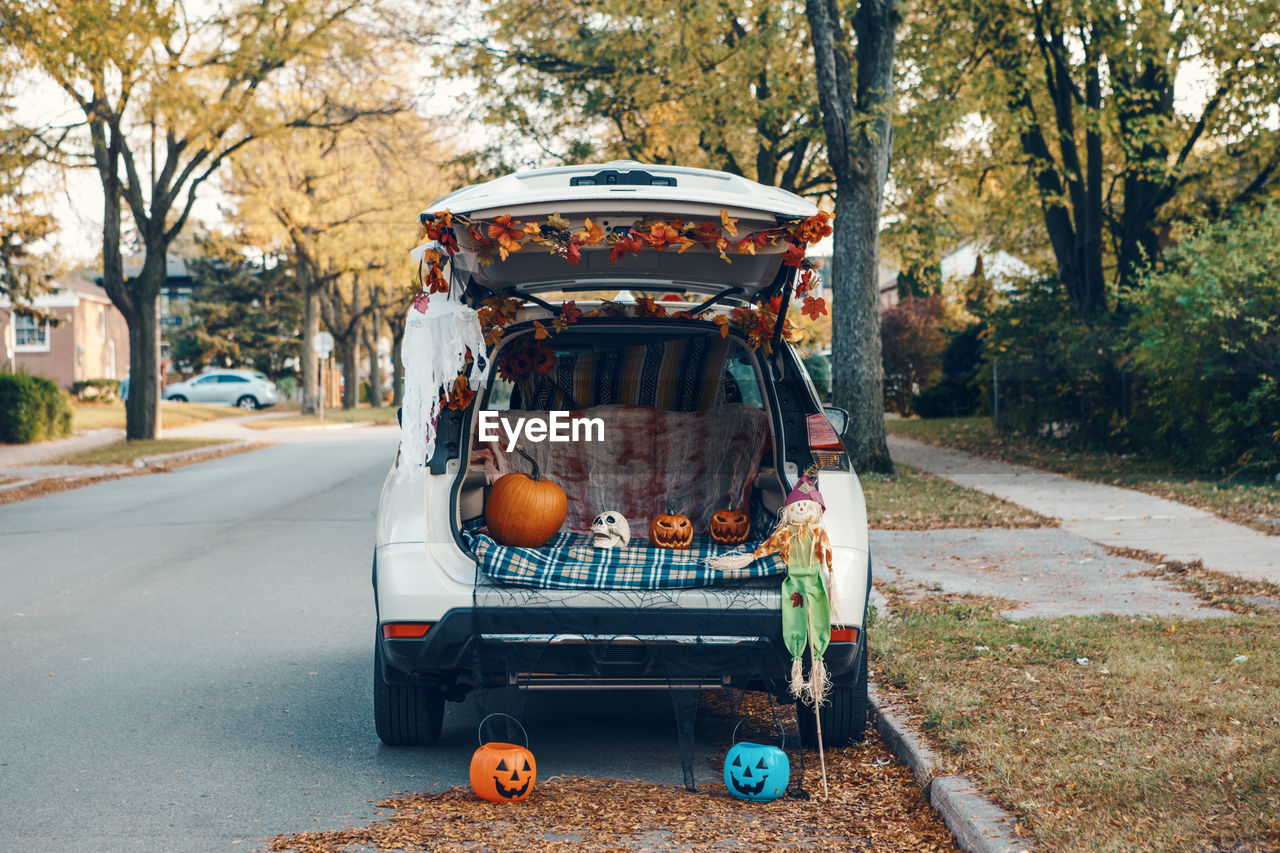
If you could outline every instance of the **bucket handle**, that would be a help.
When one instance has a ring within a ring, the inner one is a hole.
[[[779,731],[780,739],[780,748],[785,751],[785,730],[780,722],[775,721],[775,725]],[[736,734],[741,724],[752,717],[749,715],[741,718],[735,726],[731,738],[731,746],[736,744]]]
[[[478,740],[481,745],[485,744],[482,734],[484,724],[493,717],[505,717],[513,722],[520,730],[524,738],[524,746],[527,750],[529,743],[529,739],[526,731],[521,723],[514,717],[508,714],[498,712],[489,714],[482,719],[477,729],[477,736]]]

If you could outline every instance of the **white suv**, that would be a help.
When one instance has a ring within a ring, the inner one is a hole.
[[[232,405],[248,410],[276,405],[278,393],[275,384],[264,375],[256,371],[231,369],[224,369],[206,372],[186,381],[170,384],[164,390],[163,399],[178,402],[193,402]]]
[[[689,559],[646,541],[650,521],[660,515],[684,516],[695,533],[694,550],[706,543],[718,507],[750,514],[750,544],[769,535],[781,504],[806,470],[817,465],[834,561],[833,625],[824,660],[835,682],[821,725],[829,745],[862,739],[866,717],[866,612],[871,570],[863,493],[839,438],[848,414],[822,405],[799,359],[785,340],[750,333],[753,305],[784,312],[802,272],[773,243],[723,257],[714,245],[677,246],[610,259],[607,244],[583,245],[577,264],[534,244],[481,263],[482,241],[469,239],[464,222],[547,223],[563,234],[589,228],[624,237],[656,220],[689,230],[694,222],[755,234],[814,216],[816,207],[798,196],[726,173],[625,162],[531,171],[463,189],[432,203],[422,222],[450,210],[459,245],[447,275],[468,305],[506,310],[490,376],[471,400],[441,413],[435,449],[422,476],[403,476],[400,453],[379,498],[373,576],[377,618],[373,690],[377,733],[390,745],[427,745],[439,737],[446,700],[460,701],[473,689],[504,684],[536,686],[712,683],[765,690],[785,698],[791,659],[782,639],[779,565],[757,560],[766,576],[722,581]],[[575,441],[529,441],[548,430],[525,431],[522,448],[568,496],[565,526],[544,548],[500,546],[489,533],[486,511],[493,484],[503,473],[530,471],[505,432],[480,429],[481,422],[553,421],[561,413],[603,424],[604,442],[588,427]],[[592,547],[591,526],[615,514],[629,517],[630,546],[603,557]],[[812,713],[798,715],[813,741]]]

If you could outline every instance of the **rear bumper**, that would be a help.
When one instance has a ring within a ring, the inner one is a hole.
[[[657,609],[642,611],[581,607],[521,608],[458,608],[450,610],[420,638],[385,638],[380,625],[377,640],[383,646],[384,676],[389,682],[468,688],[500,683],[514,677],[551,682],[564,678],[612,682],[671,678],[744,682],[783,679],[790,668],[790,656],[782,642],[780,613],[773,609],[736,610]],[[853,670],[863,638],[859,632],[858,642],[831,642],[823,658],[835,677]]]

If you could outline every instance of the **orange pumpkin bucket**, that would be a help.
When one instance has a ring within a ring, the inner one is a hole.
[[[521,801],[532,792],[536,777],[536,764],[533,754],[529,751],[527,733],[519,722],[508,714],[490,714],[481,721],[477,734],[481,745],[473,754],[470,764],[470,782],[474,793],[482,799],[500,803]],[[525,741],[525,746],[501,742],[484,742],[482,733],[484,724],[494,716],[507,717],[519,727]]]

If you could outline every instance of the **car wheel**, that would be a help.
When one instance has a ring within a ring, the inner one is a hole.
[[[176,394],[167,398],[168,401],[180,403],[187,403],[187,398],[180,394]]]
[[[831,691],[820,711],[824,747],[840,747],[863,741],[865,737],[868,701],[866,652],[865,647],[854,671],[834,679]],[[802,702],[797,702],[797,714],[802,744],[808,748],[817,748],[817,727],[813,707]]]
[[[387,683],[384,674],[381,645],[375,640],[374,671],[374,704],[375,726],[380,741],[390,746],[426,746],[436,743],[441,733],[445,707],[444,693],[438,689]]]
[[[257,399],[250,395],[245,395],[236,400],[236,406],[245,410],[256,410],[259,406]]]

